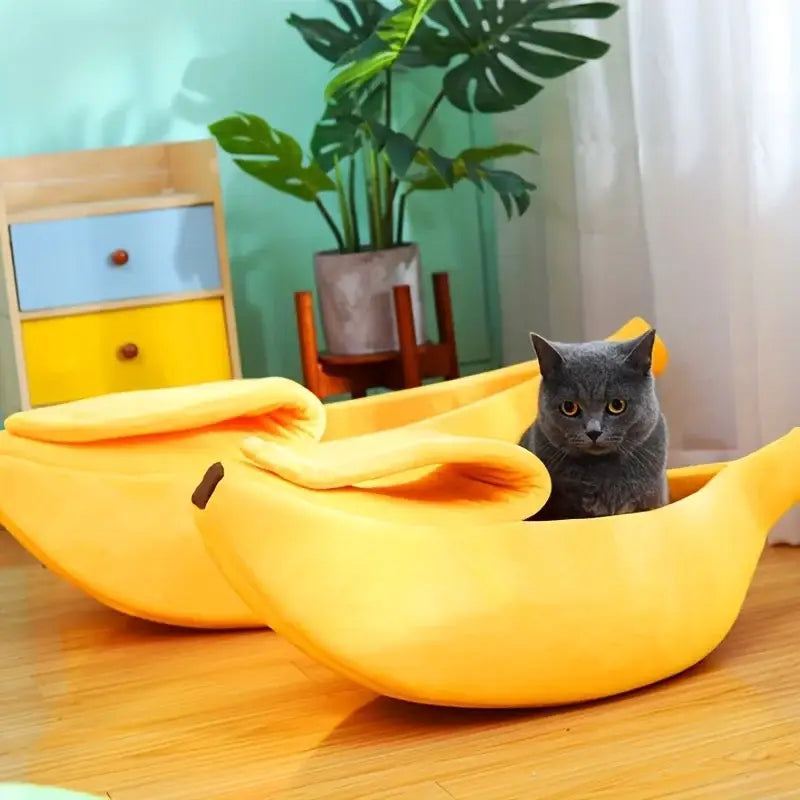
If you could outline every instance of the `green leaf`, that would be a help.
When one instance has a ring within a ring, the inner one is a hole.
[[[359,87],[384,70],[391,68],[403,54],[425,17],[440,0],[402,0],[398,10],[381,20],[376,27],[374,33],[357,48],[346,55],[339,64],[346,60],[351,62],[330,81],[325,90],[325,99],[329,99],[344,91],[349,91]]]
[[[529,32],[528,41],[531,44],[556,51],[566,55],[586,60],[597,59],[605,55],[609,48],[607,43],[575,33],[534,29]]]
[[[602,57],[610,47],[605,42],[571,32],[542,29],[540,24],[557,21],[585,19],[605,19],[619,10],[618,4],[606,2],[573,2],[569,0],[531,0],[525,2],[511,2],[507,0],[449,0],[430,9],[425,25],[438,30],[438,37],[430,39],[439,57],[446,52],[450,60],[458,58],[458,63],[449,69],[443,80],[443,89],[448,100],[460,110],[490,113],[507,112],[527,103],[544,87],[540,81],[559,77],[581,66],[588,60]]]
[[[342,0],[328,0],[336,9],[339,15],[347,28],[353,30],[358,28],[361,23],[351,7],[347,3]]]
[[[255,115],[237,112],[237,114],[219,120],[209,125],[209,131],[224,151],[235,156],[247,156],[247,158],[233,158],[234,163],[244,172],[278,190],[309,202],[316,201],[320,193],[335,190],[335,184],[314,160],[304,166],[302,149],[296,140],[288,134],[273,128],[263,119]]]
[[[469,148],[464,150],[459,156],[469,163],[481,163],[499,158],[517,155],[528,154],[538,155],[538,152],[533,148],[527,145],[520,143],[498,143],[500,144],[490,146]]]
[[[469,148],[462,151],[452,160],[454,183],[466,179],[471,181],[483,190],[482,181],[490,170],[485,166],[486,162],[491,162],[499,158],[523,154],[536,154],[535,149],[520,143],[503,143],[493,146]],[[428,169],[421,173],[415,174],[410,181],[411,186],[416,190],[441,190],[449,187],[441,178],[438,170]],[[417,164],[423,164],[422,159],[418,159]]]
[[[560,4],[551,0],[544,2],[539,1],[542,9],[537,12],[537,18],[541,20],[548,20],[603,19],[611,17],[620,9],[616,3],[606,2],[579,2],[571,4]]]
[[[320,121],[315,127],[310,144],[310,148],[315,160],[326,173],[330,173],[337,158],[341,161],[356,154],[361,148],[360,130],[363,117],[377,117],[382,111],[384,99],[383,87],[379,82],[374,85],[365,87],[364,92],[357,95],[347,95],[335,98],[328,104]]]
[[[356,237],[354,223],[349,204],[345,186],[345,182],[341,171],[340,162],[337,157],[334,164],[336,189],[340,216],[342,223],[342,234],[346,251],[352,253],[355,249],[355,241]]]
[[[427,14],[439,0],[401,0],[401,8],[379,24],[375,34],[395,53],[400,53],[408,44]]]
[[[485,170],[485,179],[499,196],[509,218],[513,217],[512,200],[518,214],[521,217],[530,205],[530,192],[536,188],[534,184],[527,181],[515,173],[503,170]]]
[[[415,162],[429,167],[446,185],[449,180],[451,186],[451,173],[450,160],[442,156],[432,148],[421,147],[405,134],[391,129],[374,119],[362,119],[362,127],[370,136],[375,144],[378,151],[383,153],[387,158],[395,176],[401,180],[407,179],[410,169]]]
[[[329,82],[325,89],[325,97],[328,101],[344,90],[358,87],[383,70],[389,68],[397,58],[397,54],[387,50],[383,50],[372,55],[367,60],[354,62],[343,69]]]
[[[410,192],[421,190],[426,191],[434,191],[446,189],[463,180],[469,180],[481,190],[487,185],[497,193],[509,218],[512,216],[515,208],[520,216],[526,211],[530,204],[530,194],[537,187],[514,172],[487,167],[486,163],[499,158],[527,153],[534,154],[535,150],[527,145],[516,143],[503,143],[494,146],[465,149],[452,160],[452,183],[448,184],[441,177],[438,170],[429,169],[415,175],[410,180]],[[423,164],[425,159],[417,159],[417,164]]]
[[[311,49],[329,62],[336,64],[347,53],[360,45],[371,36],[378,24],[390,11],[377,0],[331,0],[345,26],[341,27],[329,20],[322,18],[305,18],[293,13],[286,19],[287,23],[298,31]]]
[[[405,134],[392,130],[375,120],[363,120],[363,126],[369,133],[379,151],[385,154],[397,178],[409,184],[406,195],[419,190],[440,190],[452,187],[461,180],[471,180],[481,191],[487,185],[497,193],[509,217],[513,216],[514,208],[520,216],[530,207],[530,193],[537,187],[513,172],[488,168],[484,163],[501,157],[536,152],[525,144],[505,143],[489,147],[466,149],[454,158],[449,158],[428,147],[421,147]],[[413,173],[414,166],[423,168],[422,172]]]

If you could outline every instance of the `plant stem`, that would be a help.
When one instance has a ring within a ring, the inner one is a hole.
[[[413,141],[418,144],[420,139],[445,97],[444,91],[442,88],[436,96],[421,121],[416,131],[412,137]]]
[[[394,217],[394,195],[391,166],[386,155],[382,154],[384,205],[382,224],[383,228],[382,235],[385,242],[390,245],[393,233]],[[393,121],[392,106],[393,95],[392,70],[390,67],[386,72],[385,89],[385,126],[391,130]]]
[[[385,91],[385,123],[386,127],[391,129],[393,117],[392,110],[392,70],[388,69],[386,72],[386,78],[384,87]]]
[[[337,196],[339,204],[339,210],[342,223],[342,229],[345,247],[348,252],[354,252],[354,240],[353,221],[351,217],[341,166],[339,159],[335,156],[334,170],[335,168],[335,180]]]
[[[375,250],[375,245],[377,233],[373,211],[373,196],[375,188],[373,177],[371,171],[371,163],[370,156],[372,149],[372,144],[368,137],[363,137],[362,150],[364,174],[365,197],[366,197],[368,215],[370,248]]]
[[[404,229],[405,219],[407,200],[408,196],[412,193],[413,189],[408,189],[401,195],[399,203],[396,236],[396,243],[399,245],[404,243]]]
[[[374,249],[380,249],[384,248],[381,201],[382,190],[381,183],[381,174],[379,166],[377,153],[373,147],[370,147],[368,156],[370,160],[370,169],[372,184],[370,195],[373,219],[373,223],[375,230]]]
[[[412,138],[415,144],[419,144],[419,141],[445,97],[443,88],[437,94],[423,117]],[[398,244],[400,239],[403,230],[405,211],[405,200],[410,191],[409,189],[401,198],[397,229],[398,233]],[[393,208],[400,182],[398,179],[393,179],[388,204]]]
[[[360,237],[358,213],[356,198],[356,173],[357,163],[355,157],[351,157],[350,161],[348,179],[348,198],[350,209],[350,214],[353,226],[353,248],[354,252],[360,251]]]
[[[318,196],[314,198],[314,202],[331,230],[336,240],[340,252],[346,252],[342,235],[330,214]]]

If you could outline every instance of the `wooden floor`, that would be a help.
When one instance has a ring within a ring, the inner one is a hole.
[[[773,800],[800,797],[800,549],[776,548],[766,551],[741,619],[720,649],[690,673],[646,690],[609,701],[557,711],[471,712],[417,707],[377,697],[322,668],[270,632],[197,634],[149,625],[109,611],[86,598],[34,562],[5,535],[0,535],[0,780],[24,780],[76,789],[119,800],[460,800],[708,798]]]

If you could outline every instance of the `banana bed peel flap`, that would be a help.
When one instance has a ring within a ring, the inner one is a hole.
[[[284,378],[248,379],[158,390],[112,394],[10,415],[0,436],[0,523],[43,564],[101,602],[121,612],[161,623],[204,628],[261,627],[262,621],[220,574],[196,530],[189,497],[210,462],[220,460],[258,463],[263,491],[285,493],[314,507],[395,520],[451,520],[466,513],[483,520],[519,519],[535,511],[547,497],[549,478],[535,458],[511,445],[518,421],[535,413],[539,366],[533,361],[454,381],[325,406],[304,387]],[[646,321],[636,318],[621,328],[610,338],[630,338],[648,329]],[[334,441],[360,437],[361,463],[352,460],[348,444]],[[666,348],[657,342],[654,368],[659,373],[666,361]],[[489,438],[455,443],[454,437],[489,430]],[[351,471],[334,476],[330,467],[338,462]],[[382,466],[370,458],[373,446],[384,455]],[[409,433],[381,436],[382,431],[406,427]]]

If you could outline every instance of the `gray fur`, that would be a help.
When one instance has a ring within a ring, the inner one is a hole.
[[[668,503],[666,472],[668,431],[656,394],[651,364],[655,333],[651,330],[637,338],[622,342],[601,341],[576,344],[552,343],[532,332],[531,339],[541,370],[538,417],[522,436],[519,444],[534,453],[543,461],[551,476],[553,487],[547,503],[532,519],[557,519],[593,517],[649,510]],[[623,413],[616,415],[610,413],[606,405],[613,400],[624,400],[627,404]],[[578,404],[580,411],[574,416],[566,416],[560,408],[563,402]]]

